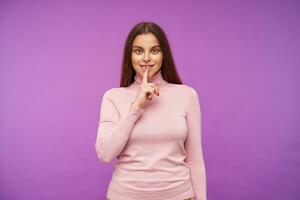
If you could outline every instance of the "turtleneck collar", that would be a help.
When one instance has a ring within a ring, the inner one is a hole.
[[[163,79],[161,72],[161,70],[159,70],[156,74],[152,76],[148,82],[154,83],[155,84],[161,87],[162,86],[166,85],[169,83]],[[142,82],[143,78],[140,74],[136,73],[134,79],[135,80],[134,83],[136,85],[138,84],[139,86]]]

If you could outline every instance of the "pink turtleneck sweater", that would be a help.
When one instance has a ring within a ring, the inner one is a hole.
[[[162,76],[161,70],[148,81],[160,85],[160,95],[153,97],[146,107],[142,108],[135,106],[130,110],[130,107],[138,91],[138,86],[142,83],[142,78],[139,74],[135,75],[135,81],[129,86],[109,89],[104,93],[100,110],[100,119],[98,124],[97,137],[95,144],[96,151],[99,159],[104,163],[108,163],[117,158],[112,176],[106,196],[112,200],[183,200],[194,196],[198,200],[206,200],[206,180],[205,167],[202,150],[201,139],[201,117],[199,100],[196,90],[189,86],[182,84],[172,84],[165,81]]]

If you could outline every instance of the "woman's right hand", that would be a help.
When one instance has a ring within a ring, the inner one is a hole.
[[[143,75],[143,79],[141,84],[140,84],[138,92],[132,104],[134,104],[140,107],[140,108],[144,108],[147,103],[147,101],[151,101],[154,95],[154,94],[158,96],[159,96],[159,86],[158,86],[153,83],[148,83],[148,68],[147,66]]]

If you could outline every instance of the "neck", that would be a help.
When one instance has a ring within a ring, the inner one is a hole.
[[[150,80],[148,77],[148,82],[153,83],[161,87],[162,86],[166,85],[169,83],[163,79],[161,72],[161,70],[158,71],[158,72],[151,77],[150,76]],[[139,86],[142,82],[143,78],[140,74],[136,73],[134,79],[135,79],[134,84],[136,85],[138,84]]]

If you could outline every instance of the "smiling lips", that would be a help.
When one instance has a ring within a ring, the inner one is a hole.
[[[154,65],[140,65],[144,70],[146,67],[147,66],[149,69],[149,67],[153,67]]]

